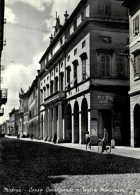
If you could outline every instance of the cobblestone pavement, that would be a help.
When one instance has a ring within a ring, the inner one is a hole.
[[[11,194],[49,194],[80,195],[92,194],[111,195],[140,195],[140,159],[128,157],[126,156],[118,155],[117,152],[122,151],[123,155],[125,150],[129,155],[129,151],[135,153],[135,151],[139,152],[139,149],[134,150],[134,149],[129,150],[126,148],[117,148],[110,154],[101,154],[96,151],[97,147],[93,147],[91,151],[85,150],[84,146],[76,146],[81,148],[73,149],[74,145],[70,147],[64,147],[65,144],[57,145],[32,141],[26,141],[15,139],[1,138],[0,140],[4,146],[1,154],[2,158],[2,162],[0,164],[0,195]]]

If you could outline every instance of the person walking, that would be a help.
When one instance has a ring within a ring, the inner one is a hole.
[[[87,132],[85,136],[86,144],[86,150],[88,146],[89,147],[90,147],[90,143],[91,141],[89,132]]]
[[[104,132],[103,141],[102,151],[103,153],[106,148],[106,144],[108,143],[108,130],[107,132],[106,128],[104,128]]]

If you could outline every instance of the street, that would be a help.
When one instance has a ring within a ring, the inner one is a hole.
[[[110,154],[102,154],[95,152],[86,151],[70,148],[63,147],[56,145],[45,143],[30,141],[26,141],[18,139],[1,138],[1,142],[4,147],[1,156],[2,160],[0,168],[0,195],[11,194],[72,194],[76,195],[81,194],[93,194],[110,195],[108,194],[117,195],[123,194],[132,195],[136,195],[140,194],[140,159],[138,159]]]

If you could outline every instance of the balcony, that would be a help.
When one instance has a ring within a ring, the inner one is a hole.
[[[7,100],[7,89],[1,89],[0,92],[0,107],[2,104],[6,104]]]
[[[57,92],[48,97],[44,100],[44,106],[45,106],[49,104],[55,103],[61,101],[63,101],[65,98],[65,93],[66,92],[60,91],[58,92]]]
[[[3,116],[4,114],[4,108],[0,108],[0,116]]]

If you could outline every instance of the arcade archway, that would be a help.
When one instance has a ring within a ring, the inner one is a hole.
[[[86,98],[84,98],[82,102],[81,109],[81,133],[82,143],[85,143],[85,135],[88,130],[88,104]]]
[[[79,108],[77,100],[74,105],[74,143],[79,143]]]
[[[134,109],[134,146],[137,146],[135,147],[140,146],[140,105],[138,104],[137,103]]]

